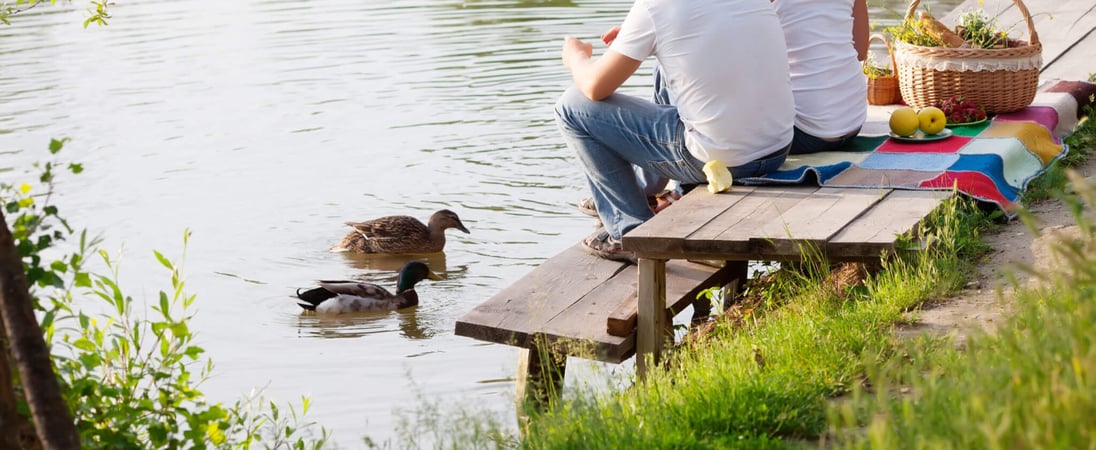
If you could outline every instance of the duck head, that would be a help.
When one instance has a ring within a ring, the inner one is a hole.
[[[467,234],[470,234],[469,230],[464,226],[461,220],[455,212],[447,209],[436,211],[429,219],[429,227],[431,228],[440,227],[442,230],[450,228],[455,228]]]
[[[443,278],[430,270],[424,262],[420,261],[409,261],[400,271],[397,283],[397,294],[402,293],[405,291],[412,290],[417,283],[425,279],[438,280],[442,280]]]

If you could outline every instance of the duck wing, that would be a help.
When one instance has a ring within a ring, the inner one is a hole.
[[[395,296],[388,290],[378,284],[355,281],[340,281],[321,280],[317,283],[321,288],[334,295],[347,295],[367,298],[382,299],[388,299]]]
[[[429,235],[429,231],[428,227],[416,218],[409,216],[389,216],[362,222],[347,222],[346,224],[367,238],[374,239],[389,239],[412,238],[424,237]]]
[[[438,250],[432,240],[429,227],[413,217],[407,216],[390,216],[363,222],[347,222],[354,230],[347,235],[339,247],[372,253],[430,253]]]
[[[393,309],[403,300],[383,287],[375,284],[355,281],[343,281],[321,280],[318,287],[303,291],[298,289],[296,295],[299,300],[298,305],[309,311],[332,313]]]

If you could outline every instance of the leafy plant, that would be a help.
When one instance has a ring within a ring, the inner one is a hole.
[[[863,64],[862,69],[869,79],[870,78],[874,79],[879,77],[894,76],[893,71],[890,67],[879,65],[872,53],[868,53],[867,57]]]
[[[890,35],[895,41],[900,41],[919,46],[930,47],[940,47],[945,46],[945,42],[942,37],[928,29],[923,22],[913,19],[903,21],[897,25],[885,28],[885,32]]]
[[[80,164],[38,163],[40,187],[0,182],[0,201],[11,220],[13,238],[22,258],[47,342],[51,344],[51,357],[84,446],[90,448],[248,448],[261,445],[271,448],[320,448],[327,440],[327,431],[321,428],[319,438],[311,437],[312,424],[300,422],[310,403],[303,398],[300,415],[290,406],[288,415],[280,412],[277,405],[254,395],[229,406],[207,401],[198,387],[212,372],[212,361],[202,359],[203,352],[188,324],[193,315],[188,312],[196,297],[186,292],[181,266],[155,251],[158,262],[170,272],[171,289],[159,292],[157,302],[147,310],[134,311],[135,301],[118,285],[119,266],[105,251],[97,250],[100,239],[89,238],[85,230],[77,234],[49,201],[52,195],[55,170],[64,167],[75,174],[84,170]],[[86,270],[87,255],[97,254],[109,272],[104,275]],[[75,248],[66,253],[56,246],[58,242],[79,235]],[[52,140],[49,152],[57,154],[67,140]],[[104,313],[88,314],[86,309],[105,309]],[[57,259],[46,259],[43,255],[62,253]],[[99,305],[89,304],[89,300],[99,300]],[[184,245],[189,238],[189,232],[184,234]]]
[[[10,26],[9,17],[23,13],[43,3],[43,0],[15,0],[12,2],[4,1],[0,2],[0,23]],[[109,4],[108,0],[90,0],[90,6],[87,10],[88,14],[83,23],[84,28],[93,23],[102,26],[107,25],[107,20],[110,16],[107,10]],[[49,4],[56,4],[56,0],[49,0]]]
[[[959,23],[956,27],[956,32],[968,43],[973,47],[986,49],[1001,48],[1006,46],[1008,41],[1008,33],[998,29],[996,17],[990,18],[981,10],[971,10],[961,14],[959,18]]]

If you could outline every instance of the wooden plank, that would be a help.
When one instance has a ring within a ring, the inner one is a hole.
[[[619,363],[635,354],[634,326],[626,333],[614,335],[607,332],[607,314],[629,301],[635,304],[638,275],[636,266],[630,266],[592,291],[570,307],[545,324],[542,335],[549,341],[562,347],[566,354],[608,362]],[[678,260],[667,263],[666,277],[667,295],[674,299],[685,298],[692,292],[700,292],[719,270],[713,267]]]
[[[548,321],[602,283],[630,265],[628,264],[591,257],[580,248],[581,244],[577,244],[547,260],[543,264],[458,319],[455,329],[457,335],[498,343],[526,347],[535,334]]]
[[[731,191],[713,195],[703,187],[696,188],[674,203],[673,207],[664,210],[628,233],[622,239],[624,248],[636,252],[639,257],[648,252],[680,252],[682,240],[697,229],[733,207],[753,192],[754,187],[739,187],[735,186]]]
[[[884,252],[893,252],[898,235],[912,231],[925,217],[942,204],[943,200],[951,195],[951,191],[930,191],[896,190],[891,192],[868,212],[855,220],[829,240],[826,249],[827,256],[834,260],[846,259],[877,258]]]
[[[825,249],[827,240],[869,209],[888,193],[888,189],[843,188],[822,188],[809,195],[769,222],[761,226],[754,236],[750,238],[752,247],[760,254],[777,255],[799,255],[806,249],[821,251]]]
[[[959,22],[958,18],[964,12],[972,10],[983,9],[987,11],[987,15],[999,11],[1003,11],[1014,6],[1014,3],[1010,0],[998,0],[998,5],[985,6],[979,4],[980,0],[966,0],[944,15],[940,20],[953,28]],[[905,14],[905,8],[900,12]],[[924,0],[920,5],[925,6]]]
[[[1096,5],[1090,0],[1068,0],[1052,6],[1048,5],[1036,5],[1046,9],[1035,10],[1033,5],[1028,5],[1036,26],[1036,30],[1043,45],[1042,54],[1044,69],[1051,65],[1085,36],[1092,32],[1096,27]]]
[[[1089,73],[1093,72],[1093,55],[1091,49],[1096,47],[1096,30],[1091,30],[1086,34],[1080,37],[1056,59],[1049,64],[1044,59],[1044,67],[1040,76],[1045,79],[1087,80]]]
[[[727,267],[717,269],[711,266],[676,260],[667,262],[667,301],[669,305],[668,309],[674,312],[680,312],[688,304],[692,302],[700,291],[715,286],[721,286],[731,281],[734,276],[732,269]],[[631,292],[620,305],[605,318],[606,333],[612,336],[628,336],[635,333],[638,316],[638,298],[636,292],[636,285],[634,281],[630,286]]]
[[[713,219],[688,237],[682,245],[682,250],[688,253],[717,254],[751,254],[750,239],[759,228],[819,189],[819,187],[794,186],[787,187],[759,188],[740,202],[734,210]]]

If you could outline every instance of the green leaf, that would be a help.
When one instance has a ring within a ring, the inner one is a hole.
[[[171,330],[174,336],[181,338],[190,336],[189,330],[185,322],[177,322],[171,326]]]
[[[196,360],[202,352],[204,354],[204,349],[200,347],[196,346],[190,346],[185,349],[184,354],[192,359]]]
[[[60,140],[55,139],[51,139],[49,146],[49,150],[51,154],[55,154],[59,152],[62,148],[65,142],[69,140],[68,137]]]
[[[96,348],[95,344],[91,341],[86,338],[81,338],[75,341],[74,341],[72,345],[77,348],[89,352],[94,352]]]
[[[154,250],[154,254],[156,258],[160,263],[162,265],[170,270],[174,270],[173,264],[162,254],[158,251]]]
[[[69,166],[70,171],[74,174],[78,174],[83,172],[84,169],[82,164],[76,163],[70,163]]]
[[[92,286],[90,277],[88,273],[84,272],[77,272],[74,277],[74,282],[77,287],[89,288]]]
[[[157,336],[162,336],[163,332],[169,325],[163,322],[155,322],[151,324],[152,332]]]

